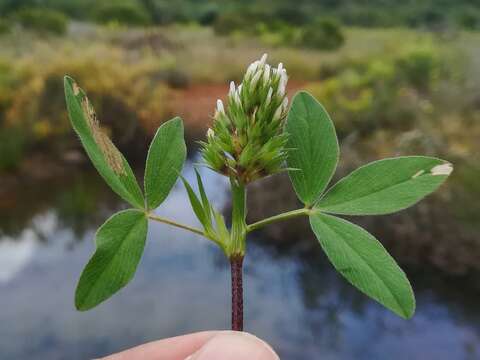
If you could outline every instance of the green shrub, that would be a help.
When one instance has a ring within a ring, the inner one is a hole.
[[[474,10],[475,9],[469,9],[469,11],[464,11],[460,13],[457,17],[457,22],[460,27],[470,30],[475,30],[476,28],[477,30],[480,25],[480,14],[479,12]]]
[[[134,63],[128,62],[127,54],[112,47],[98,46],[86,46],[73,53],[58,47],[57,52],[69,55],[52,58],[42,51],[37,52],[20,64],[9,69],[8,64],[2,66],[0,61],[0,128],[3,123],[9,126],[25,129],[24,135],[28,138],[28,143],[36,149],[48,151],[61,151],[66,148],[70,148],[71,142],[75,140],[63,111],[64,104],[62,74],[73,74],[91,89],[91,101],[98,105],[98,116],[103,125],[117,142],[120,148],[128,149],[132,155],[142,150],[145,145],[147,135],[154,131],[170,111],[168,102],[169,90],[162,80],[177,84],[181,83],[181,79],[177,79],[167,73],[170,69],[167,63],[151,55],[146,55]],[[129,136],[117,137],[119,133],[124,132],[126,128],[130,129]],[[46,58],[51,61],[38,61]]]
[[[278,21],[271,23],[266,23],[262,22],[258,24],[254,27],[255,35],[257,35],[264,44],[271,46],[294,46],[299,43],[299,39],[301,34],[301,30],[297,27],[294,27],[287,23]]]
[[[11,26],[10,22],[4,19],[0,18],[0,35],[5,34],[10,32]]]
[[[0,127],[0,172],[7,170],[10,170],[18,166],[25,152],[26,148],[26,138],[21,130],[16,128],[8,127]]]
[[[219,13],[219,11],[218,7],[211,5],[212,6],[207,6],[201,9],[197,18],[198,23],[205,26],[213,25],[218,17]]]
[[[62,35],[66,33],[68,26],[68,20],[66,16],[60,12],[54,10],[35,8],[26,8],[19,11],[16,17],[18,21],[25,29],[29,29],[35,31],[60,35]]]
[[[14,70],[12,65],[8,62],[4,61],[0,61],[0,127],[4,119],[4,115],[7,108],[8,109],[11,104],[12,100],[14,96],[14,83],[18,81]]]
[[[345,64],[343,69],[339,69],[330,77],[321,82],[310,85],[309,90],[335,115],[337,127],[340,136],[345,136],[353,131],[357,131],[364,135],[382,128],[404,129],[409,128],[419,112],[414,94],[404,87],[404,81],[393,60],[367,60],[363,62],[356,61],[351,64]]]
[[[402,56],[397,61],[397,65],[399,68],[399,75],[410,85],[421,91],[426,91],[431,89],[438,77],[440,68],[440,62],[439,55],[432,49],[428,47],[423,48],[417,48],[409,51]]]
[[[99,22],[105,24],[115,24],[135,26],[147,26],[151,24],[152,20],[150,16],[141,5],[135,2],[112,2],[110,3],[103,3],[99,4],[95,11],[95,19]]]
[[[249,29],[249,24],[245,17],[235,13],[226,13],[216,18],[214,25],[214,29],[217,34],[222,35],[228,35],[238,30],[245,29]]]
[[[318,49],[329,50],[335,50],[344,44],[345,38],[340,25],[334,19],[318,19],[305,27],[301,36],[300,43],[301,46]]]

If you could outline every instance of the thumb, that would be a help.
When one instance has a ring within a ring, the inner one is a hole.
[[[197,351],[184,360],[271,360],[279,360],[279,358],[269,345],[253,335],[243,332],[225,331],[219,333],[208,341]]]

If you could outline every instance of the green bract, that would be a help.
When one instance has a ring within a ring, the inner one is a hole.
[[[326,191],[339,161],[339,146],[333,122],[321,104],[308,93],[300,92],[295,96],[287,117],[286,72],[282,65],[271,69],[265,57],[249,66],[242,82],[237,88],[232,82],[225,109],[218,100],[212,128],[208,130],[206,142],[202,142],[202,155],[207,167],[229,177],[232,201],[231,229],[229,229],[222,214],[212,206],[206,194],[200,174],[196,171],[198,196],[186,180],[182,178],[194,213],[203,227],[199,229],[157,216],[152,212],[165,200],[180,176],[186,157],[183,124],[181,118],[174,118],[160,126],[151,144],[147,157],[144,181],[145,198],[128,163],[104,132],[86,95],[71,78],[65,77],[65,94],[71,122],[93,164],[111,188],[135,208],[116,213],[96,233],[96,251],[83,272],[76,291],[75,303],[78,310],[88,310],[114,294],[132,279],[144,249],[149,219],[171,225],[205,237],[219,246],[230,260],[232,267],[232,329],[241,330],[243,325],[241,271],[246,249],[246,234],[268,224],[298,216],[309,216],[311,227],[321,246],[336,269],[353,285],[400,316],[410,318],[416,309],[414,295],[406,276],[379,242],[364,229],[334,215],[372,215],[392,213],[412,205],[438,188],[452,172],[452,165],[444,160],[422,156],[397,157],[374,162],[358,168]],[[304,208],[294,210],[250,224],[246,223],[246,186],[249,182],[287,169],[294,189]]]
[[[197,170],[195,170],[198,188],[200,193],[200,199],[196,194],[185,178],[181,177],[186,189],[192,208],[196,216],[202,225],[204,229],[205,236],[216,243],[226,252],[226,248],[230,242],[230,236],[224,218],[221,213],[214,208],[209,201],[205,192],[202,180]]]

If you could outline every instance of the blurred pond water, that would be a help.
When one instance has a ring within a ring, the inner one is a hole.
[[[92,311],[84,313],[77,312],[73,305],[74,289],[81,270],[94,249],[93,236],[97,225],[123,206],[115,201],[96,173],[91,172],[77,177],[66,185],[44,184],[36,189],[23,190],[31,200],[42,199],[42,206],[32,205],[35,209],[27,221],[19,215],[28,211],[18,203],[0,216],[0,359],[87,359],[101,356],[152,340],[201,330],[227,328],[230,320],[230,290],[229,267],[219,250],[204,239],[157,223],[151,223],[146,249],[134,280],[116,296]],[[299,247],[282,250],[250,237],[245,273],[246,329],[271,343],[283,359],[480,359],[480,288],[474,280],[443,278],[435,274],[407,272],[413,284],[417,298],[417,313],[411,321],[404,321],[356,291],[334,272],[320,251],[306,251]],[[178,185],[157,213],[189,223],[196,223],[183,189]],[[219,208],[223,206],[228,193],[225,179],[203,170],[208,179],[207,191]],[[193,180],[192,164],[186,167],[187,178]]]

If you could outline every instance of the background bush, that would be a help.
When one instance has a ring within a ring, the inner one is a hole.
[[[11,28],[11,24],[8,20],[0,18],[0,35],[6,34],[10,32]]]
[[[311,48],[327,50],[334,50],[343,45],[345,41],[345,37],[338,22],[333,19],[319,19],[307,25],[303,31],[301,36],[300,43],[303,46]]]
[[[116,23],[121,25],[142,26],[146,26],[151,24],[152,20],[146,10],[140,3],[133,1],[115,1],[111,2],[102,2],[97,5],[94,13],[95,18],[98,22],[106,24]]]
[[[68,25],[68,18],[62,13],[55,10],[35,8],[26,8],[21,10],[16,14],[16,18],[23,28],[43,33],[51,33],[59,35],[62,35],[66,33]]]
[[[343,137],[354,132],[365,134],[382,129],[394,129],[398,131],[407,131],[423,112],[421,95],[420,91],[425,91],[433,88],[434,76],[434,64],[423,60],[417,62],[417,53],[427,54],[420,50],[413,50],[407,55],[399,55],[385,59],[365,59],[348,62],[321,82],[309,86],[309,90],[314,94],[335,117],[338,134]],[[417,80],[411,76],[420,69],[422,73],[422,80]],[[397,64],[410,64],[405,66],[401,66]]]
[[[23,132],[22,129],[13,127],[0,127],[0,173],[7,170],[11,170],[16,168],[19,164],[25,154],[26,150],[26,137]]]

